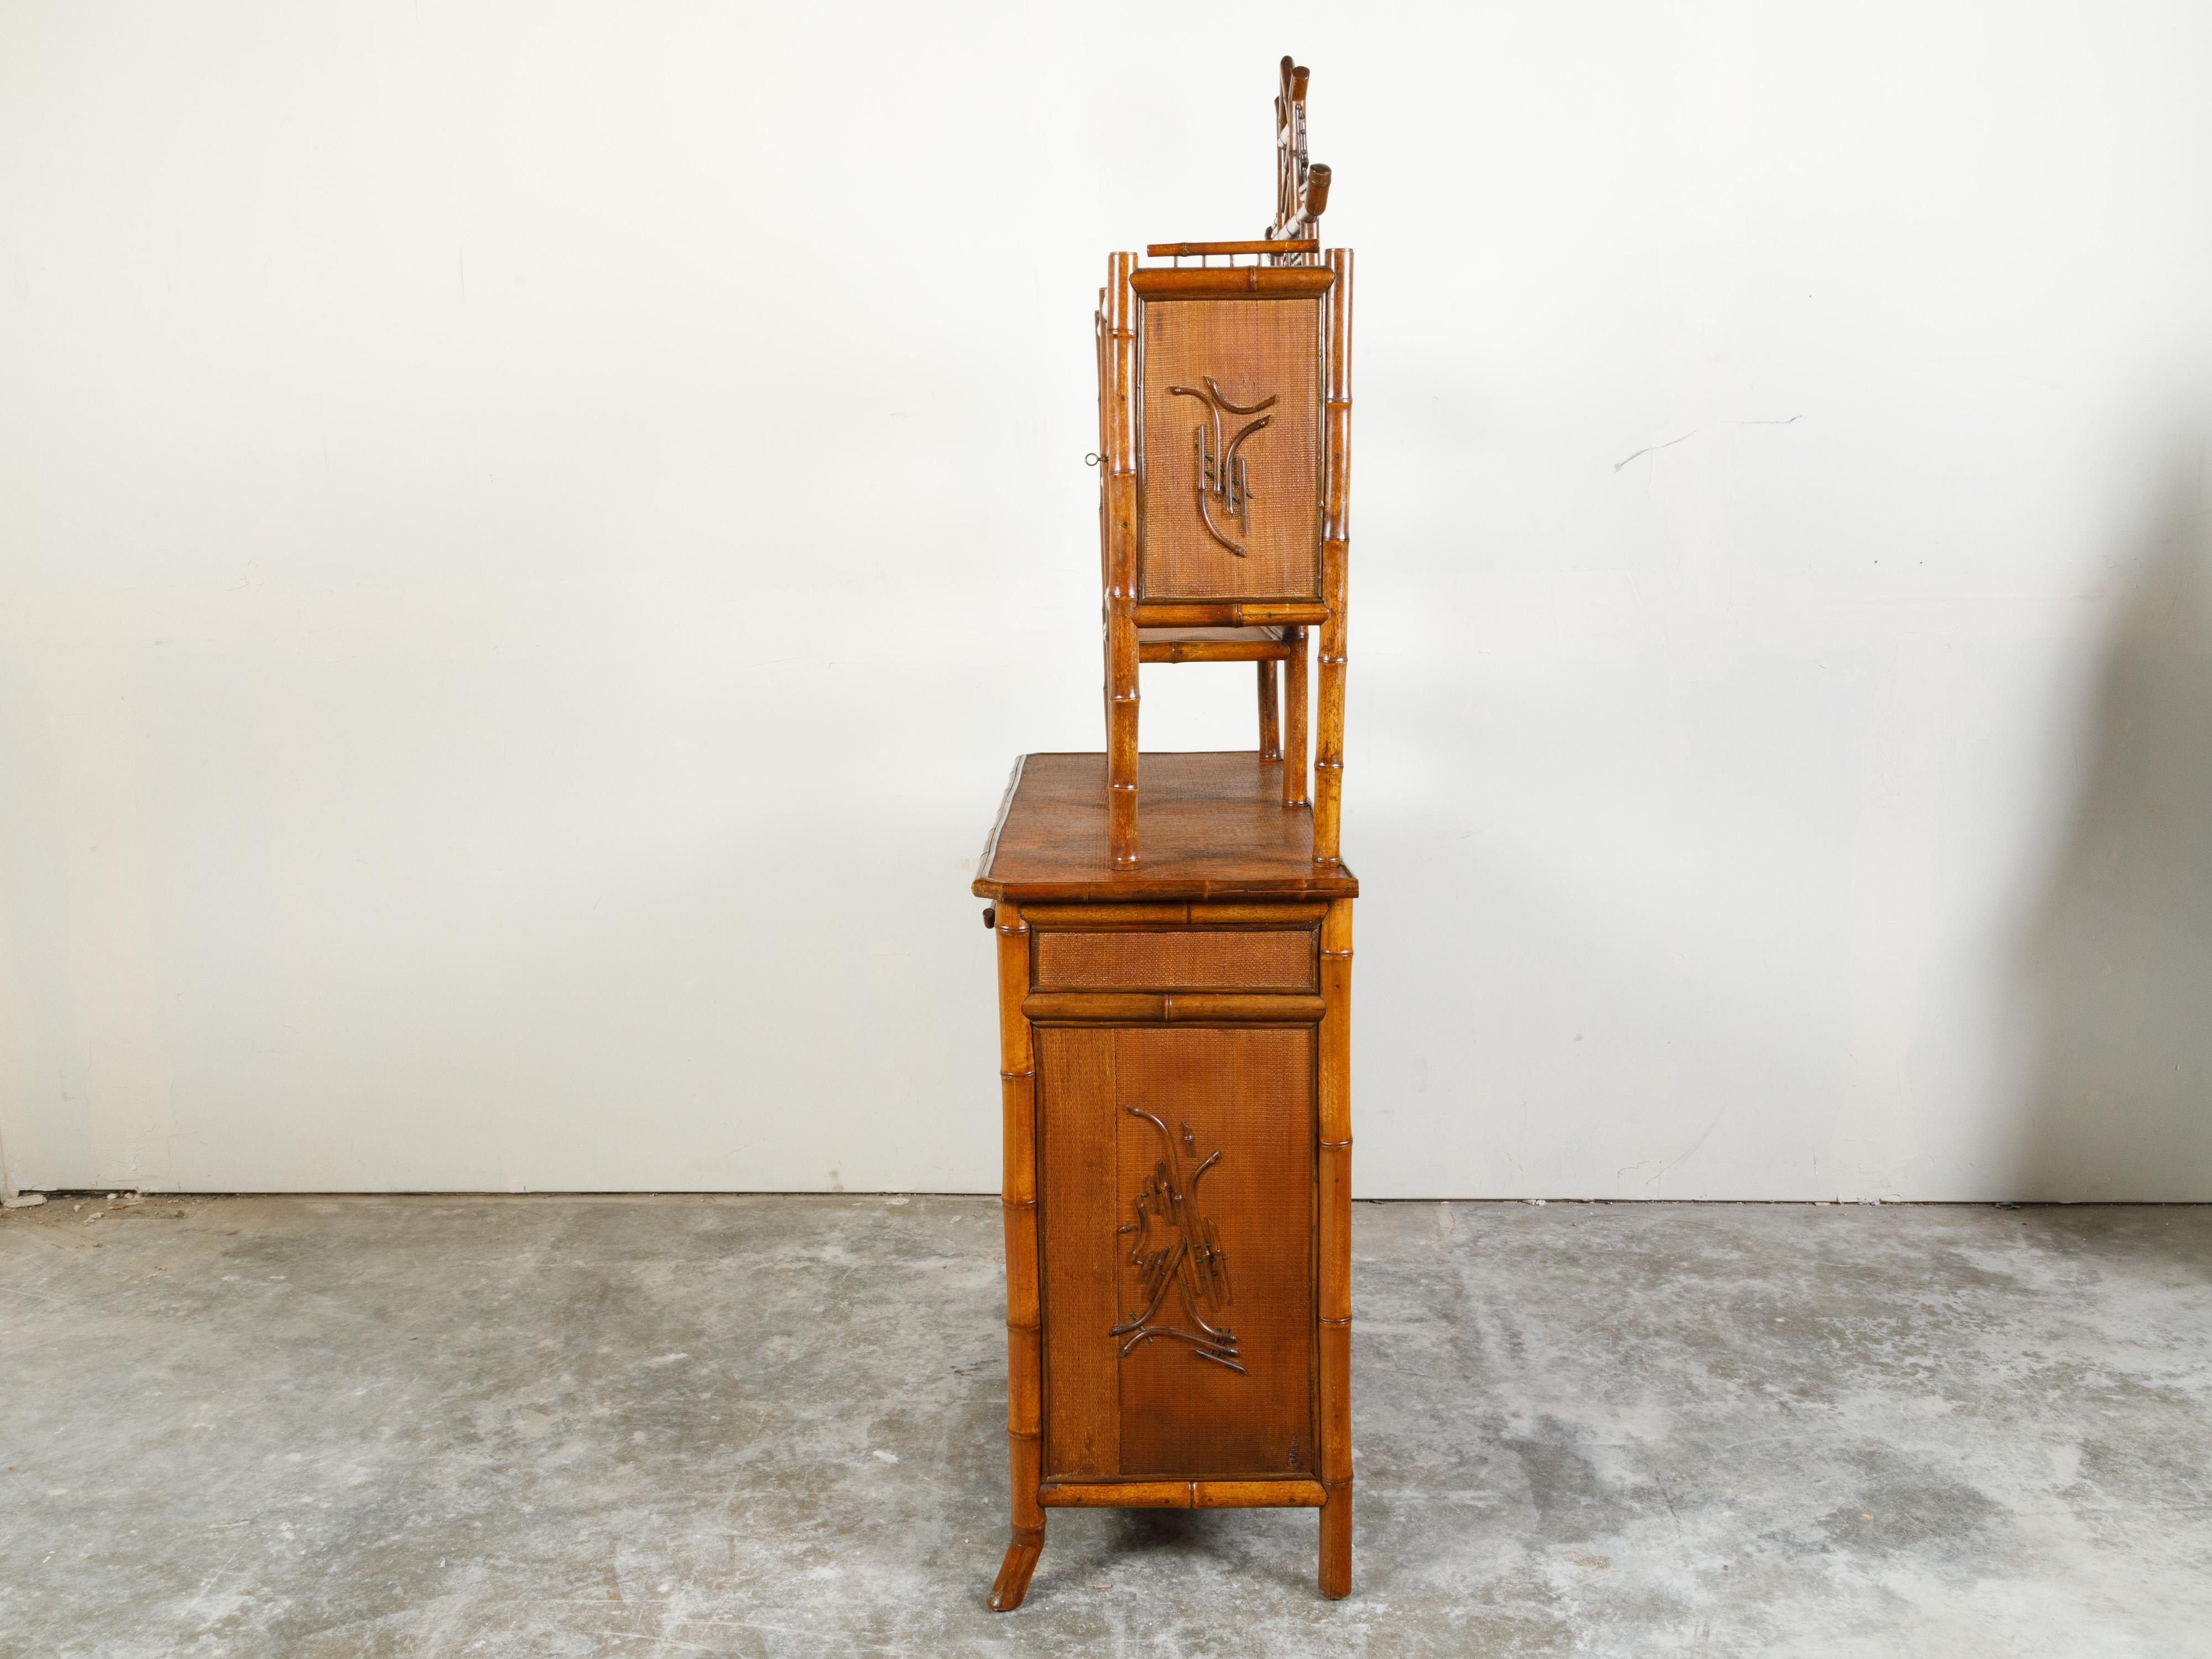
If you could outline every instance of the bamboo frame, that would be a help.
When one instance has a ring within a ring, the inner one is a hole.
[[[1132,281],[1134,292],[1149,300],[1171,300],[1182,298],[1310,298],[1325,291],[1330,284],[1330,272],[1316,266],[1246,266],[1200,267],[1151,266],[1134,271]]]
[[[1318,252],[1320,245],[1316,239],[1274,240],[1261,240],[1148,244],[1146,254],[1152,258],[1297,253],[1308,254]]]
[[[1096,879],[1068,879],[1035,884],[1020,880],[1006,883],[987,878],[973,885],[976,896],[989,897],[1016,889],[1036,895],[1038,902],[1115,902],[1122,899],[1134,884],[1152,880],[1160,891],[1176,896],[1187,891],[1194,898],[1267,900],[1273,897],[1300,896],[1322,900],[1357,890],[1340,866],[1309,866],[1314,873],[1308,878],[1285,877],[1262,881],[1208,878],[1205,874],[1127,871]]]
[[[1102,459],[1106,486],[1104,525],[1109,854],[1115,866],[1133,865],[1138,861],[1139,648],[1134,611],[1137,583],[1136,322],[1131,278],[1137,261],[1133,252],[1111,254],[1106,292],[1103,404],[1107,446]]]
[[[1288,808],[1309,804],[1308,738],[1310,708],[1308,629],[1298,626],[1286,629],[1285,638],[1291,648],[1285,665],[1285,732],[1283,747],[1283,802]]]
[[[1060,928],[1093,931],[1168,927],[1297,928],[1314,927],[1328,915],[1330,901],[1291,899],[1269,902],[1205,900],[1154,902],[1031,902],[1022,906],[1022,915],[1032,928]]]
[[[1259,752],[1262,760],[1281,760],[1280,708],[1275,659],[1272,657],[1260,659],[1256,664]],[[1282,654],[1287,659],[1287,647]]]
[[[1319,1030],[1316,1235],[1320,1475],[1328,1495],[1321,1516],[1319,1577],[1321,1594],[1330,1598],[1346,1596],[1351,1589],[1352,1470],[1350,1414],[1351,1126],[1350,1122],[1349,1025],[1352,937],[1352,899],[1334,900],[1321,927],[1322,987],[1325,1008]]]
[[[1255,993],[1200,992],[1171,994],[1101,991],[1032,992],[1019,1000],[1019,1013],[1030,1022],[1136,1024],[1170,1023],[1232,1023],[1313,1024],[1325,1018],[1325,997],[1302,992]]]
[[[1319,690],[1313,792],[1315,862],[1326,865],[1340,863],[1342,750],[1347,641],[1348,497],[1352,398],[1351,365],[1353,258],[1351,250],[1339,248],[1328,253],[1328,268],[1335,280],[1328,299],[1325,433],[1328,456],[1322,550],[1322,586],[1329,612],[1321,631],[1318,670]]]
[[[1326,621],[1328,613],[1327,604],[1319,600],[1253,601],[1231,602],[1140,600],[1135,606],[1135,619],[1139,628],[1213,626],[1315,625]]]
[[[1280,639],[1229,640],[1200,639],[1196,640],[1139,642],[1139,663],[1231,662],[1259,662],[1266,671],[1274,662],[1288,659],[1291,648]]]
[[[1117,1507],[1184,1509],[1292,1507],[1320,1508],[1326,1503],[1326,1489],[1320,1481],[1291,1479],[1261,1480],[1167,1480],[1137,1482],[1048,1482],[1039,1491],[1042,1507],[1093,1508]]]
[[[1021,1604],[1043,1544],[1045,1517],[1037,1497],[1041,1474],[1042,1395],[1042,1322],[1039,1288],[1036,1122],[1036,1054],[1031,1028],[1019,1009],[1030,977],[1029,929],[1018,905],[1001,899],[995,906],[1001,1058],[1003,1130],[1002,1207],[1006,1248],[1007,1428],[1011,1492],[1011,1540],[988,1603],[994,1610],[1009,1611]]]

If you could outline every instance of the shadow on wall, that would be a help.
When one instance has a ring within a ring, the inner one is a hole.
[[[2027,1000],[2035,1033],[2019,1197],[2058,1200],[2212,1200],[2212,528],[2193,477],[2161,516],[2111,623],[2086,731],[2087,750],[2074,817],[2026,951]]]

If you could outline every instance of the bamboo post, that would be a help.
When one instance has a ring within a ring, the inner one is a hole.
[[[1352,1471],[1350,1413],[1351,1128],[1349,1106],[1349,1036],[1352,899],[1334,900],[1321,928],[1321,966],[1324,1008],[1319,1031],[1317,1237],[1320,1424],[1320,1473],[1325,1494],[1320,1524],[1319,1583],[1323,1596],[1341,1598],[1351,1591]]]
[[[1291,807],[1308,804],[1309,659],[1308,629],[1301,625],[1285,628],[1285,641],[1292,648],[1284,665],[1285,723],[1283,783],[1285,805]]]
[[[1348,249],[1331,251],[1328,260],[1335,279],[1328,295],[1328,345],[1325,405],[1328,465],[1322,550],[1323,598],[1329,609],[1321,633],[1318,670],[1319,694],[1314,785],[1314,856],[1316,863],[1334,865],[1340,861],[1342,744],[1347,642],[1348,494],[1352,399],[1351,365],[1353,255]]]
[[[1107,476],[1105,623],[1107,722],[1108,830],[1110,860],[1118,866],[1138,862],[1139,648],[1134,612],[1136,599],[1136,305],[1130,280],[1137,258],[1133,252],[1109,255],[1106,305],[1107,343],[1106,451],[1102,463]]]
[[[1111,584],[1111,540],[1107,456],[1110,446],[1109,413],[1111,379],[1110,340],[1106,329],[1107,289],[1097,290],[1097,309],[1094,313],[1094,340],[1097,381],[1098,448],[1091,459],[1097,470],[1102,600]]]
[[[1008,1352],[1008,1435],[1012,1508],[1011,1541],[988,1601],[994,1611],[1011,1611],[1021,1604],[1044,1541],[1045,1515],[1040,1504],[1041,1457],[1042,1336],[1037,1230],[1036,1060],[1032,1027],[1020,1008],[1030,981],[1030,930],[1017,905],[1003,899],[995,904],[1001,1049],[1003,1131],[1002,1206],[1006,1249],[1006,1319]]]
[[[1278,688],[1275,661],[1261,658],[1257,662],[1258,745],[1261,760],[1279,760],[1282,757]]]

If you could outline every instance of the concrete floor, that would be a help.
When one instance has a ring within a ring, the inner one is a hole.
[[[1409,1204],[1356,1206],[1357,1589],[1340,1604],[1316,1597],[1310,1513],[1058,1513],[1026,1607],[1002,1617],[982,1605],[1005,1537],[1000,1228],[989,1200],[744,1199],[185,1200],[52,1204],[0,1221],[0,1652],[45,1656],[1064,1654],[2190,1656],[2212,1647],[2212,1209]]]

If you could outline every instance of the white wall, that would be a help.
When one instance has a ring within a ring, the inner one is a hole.
[[[1098,744],[1090,300],[1109,248],[1255,232],[1271,208],[1273,59],[1290,49],[1314,65],[1315,155],[1337,170],[1329,229],[1362,252],[1347,855],[1363,878],[1355,1096],[1366,1194],[2212,1198],[2212,592],[2203,397],[2212,353],[2212,11],[2198,4],[1240,6],[1177,12],[1170,46],[1137,49],[1080,8],[13,3],[0,17],[0,1124],[18,1184],[185,1188],[991,1188],[998,1124],[988,943],[966,884],[1013,754]],[[1248,742],[1245,675],[1186,668],[1147,676],[1146,735],[1159,748]]]

